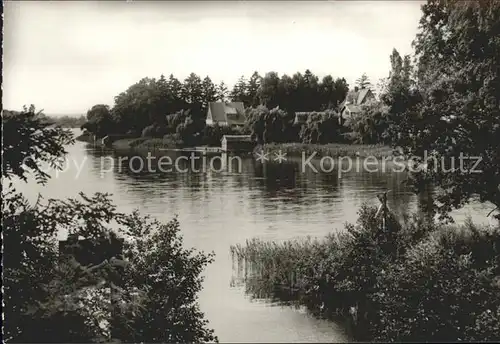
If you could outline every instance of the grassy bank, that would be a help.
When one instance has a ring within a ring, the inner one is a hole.
[[[144,138],[138,139],[134,142],[132,142],[131,147],[137,149],[145,149],[154,151],[155,150],[167,148],[178,148],[183,146],[183,142],[177,138],[172,136],[173,137],[155,138]]]
[[[376,209],[362,207],[357,224],[346,226],[346,231],[317,240],[307,239],[276,243],[251,240],[244,245],[231,246],[231,252],[239,273],[238,277],[245,283],[247,292],[256,297],[269,298],[307,307],[313,314],[331,319],[345,318],[349,326],[351,335],[358,340],[371,341],[487,341],[500,340],[500,229],[478,228],[471,224],[460,227],[436,226],[418,219],[406,220],[401,224],[393,218],[388,219],[387,230],[383,230],[375,216]]]
[[[262,149],[269,151],[276,151],[280,150],[284,152],[289,156],[301,156],[304,152],[308,157],[315,152],[318,157],[324,156],[337,157],[347,156],[354,157],[362,157],[373,156],[377,158],[393,157],[393,151],[389,146],[379,145],[347,144],[339,143],[321,144],[285,143],[271,143],[255,147],[256,151]],[[175,135],[172,135],[161,138],[140,137],[136,138],[114,138],[111,145],[113,149],[122,150],[146,150],[153,151],[168,148],[181,148],[186,146],[182,140]],[[94,140],[91,135],[85,133],[76,138],[77,140],[102,145],[101,139]]]
[[[382,145],[342,144],[344,143],[316,144],[292,143],[283,143],[279,144],[275,143],[271,143],[258,147],[258,149],[262,148],[269,151],[276,151],[280,150],[290,156],[301,156],[303,152],[308,156],[316,152],[318,157],[325,156],[337,157],[346,156],[354,157],[358,156],[362,157],[373,156],[377,158],[392,157],[393,151],[390,147]]]
[[[114,149],[119,150],[148,150],[152,151],[165,148],[176,148],[182,146],[182,142],[174,137],[155,138],[133,137],[127,137],[125,138],[116,138],[112,139],[110,146]],[[76,138],[76,140],[95,144],[103,146],[101,137],[95,141],[93,136],[88,134],[89,133],[84,133]]]

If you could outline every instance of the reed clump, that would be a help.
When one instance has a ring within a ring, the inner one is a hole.
[[[244,282],[247,292],[254,297],[271,299],[307,307],[313,314],[331,319],[344,319],[350,334],[358,340],[397,341],[417,341],[500,340],[500,228],[480,228],[469,222],[462,226],[441,226],[415,216],[398,221],[394,216],[389,216],[384,229],[376,215],[376,209],[364,206],[360,209],[358,223],[346,225],[346,230],[320,239],[305,238],[276,243],[255,239],[249,240],[243,245],[232,245],[231,251],[240,279]]]
[[[371,156],[377,158],[388,158],[393,156],[393,149],[387,146],[380,144],[360,144],[338,143],[323,144],[295,143],[269,143],[261,147],[265,150],[274,151],[280,150],[290,156],[300,156],[304,153],[307,157],[314,153],[319,157],[324,156],[335,157],[366,157]]]

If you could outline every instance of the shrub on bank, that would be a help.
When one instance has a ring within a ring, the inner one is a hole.
[[[89,197],[82,194],[79,199],[59,200],[49,200],[46,205],[30,205],[19,193],[4,194],[2,201],[2,213],[5,245],[4,260],[5,315],[5,337],[8,342],[21,343],[50,343],[103,342],[113,340],[125,342],[210,342],[217,339],[200,309],[196,298],[202,287],[203,278],[201,274],[205,267],[213,261],[213,255],[184,248],[178,221],[174,219],[167,223],[162,223],[134,212],[130,214],[119,213],[106,194],[99,194]],[[105,258],[108,251],[100,249],[77,256],[62,257],[58,251],[57,238],[59,231],[69,233],[68,239],[83,237],[97,247],[108,247],[102,243],[112,243],[117,236],[126,238],[122,253],[110,258]],[[100,262],[88,264],[88,260]]]
[[[437,341],[479,341],[500,339],[500,246],[500,233],[498,228],[493,230],[489,228],[479,229],[470,223],[461,228],[445,228],[430,235],[409,250],[403,260],[390,266],[379,275],[378,291],[374,298],[379,307],[380,319],[375,332],[377,339],[382,340],[407,341],[423,341],[431,339]]]
[[[353,336],[362,340],[410,341],[431,340],[455,341],[462,340],[500,340],[500,307],[500,257],[500,229],[479,229],[469,224],[463,227],[438,227],[431,223],[415,217],[399,222],[390,216],[384,231],[375,215],[375,209],[362,207],[358,221],[355,225],[346,225],[346,231],[330,235],[321,240],[294,240],[278,244],[254,240],[248,241],[245,246],[235,246],[231,248],[234,257],[244,268],[245,276],[241,276],[246,284],[247,291],[257,297],[267,297],[305,306],[315,314],[330,318],[342,316],[347,319]]]
[[[160,138],[167,134],[167,130],[166,126],[157,124],[158,123],[154,123],[154,124],[147,126],[142,130],[141,137],[149,137]]]
[[[164,223],[139,215],[137,211],[127,214],[118,212],[109,195],[97,193],[91,198],[81,193],[78,199],[38,201],[32,205],[14,187],[13,179],[27,180],[28,175],[34,175],[37,184],[46,184],[50,177],[41,166],[48,164],[56,170],[62,170],[62,159],[66,154],[66,145],[74,142],[70,131],[48,125],[33,106],[18,113],[2,114],[2,124],[9,135],[4,135],[2,182],[3,285],[4,317],[3,337],[6,342],[17,343],[164,342],[211,342],[217,339],[199,307],[197,296],[202,287],[202,270],[213,261],[213,255],[184,248],[177,219]],[[58,242],[66,232],[66,243]]]

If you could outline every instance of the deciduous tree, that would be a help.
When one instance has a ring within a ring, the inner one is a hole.
[[[500,73],[500,3],[496,1],[466,2],[462,1],[430,1],[422,7],[423,13],[414,46],[417,57],[417,88],[421,101],[406,107],[399,123],[400,129],[397,142],[408,156],[416,156],[419,163],[425,163],[427,167],[415,175],[414,184],[419,188],[428,183],[434,183],[439,189],[435,204],[442,215],[454,208],[460,207],[473,197],[490,202],[496,207],[500,206]]]

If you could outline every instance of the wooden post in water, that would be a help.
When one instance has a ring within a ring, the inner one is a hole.
[[[378,194],[377,197],[381,203],[377,211],[376,216],[377,218],[382,212],[382,227],[384,231],[387,230],[387,216],[389,209],[388,211],[387,202],[387,193],[391,190],[387,191],[382,194]]]

